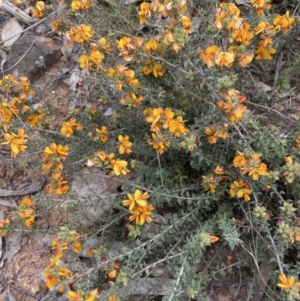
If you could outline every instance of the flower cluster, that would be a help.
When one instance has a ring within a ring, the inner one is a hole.
[[[241,96],[239,91],[234,89],[232,89],[227,92],[223,92],[223,99],[225,100],[219,101],[217,102],[216,107],[220,109],[224,110],[227,114],[229,118],[232,122],[238,122],[243,116],[247,109],[248,108],[240,103],[244,102],[247,98],[243,95],[242,94]]]
[[[89,292],[80,291],[74,292],[76,291],[69,291],[66,295],[66,296],[69,300],[70,301],[94,301],[94,300],[99,298],[99,294],[97,289],[96,289]]]
[[[66,227],[61,227],[60,230],[59,236],[52,241],[52,249],[54,253],[54,257],[51,258],[49,266],[43,271],[43,276],[45,277],[45,281],[48,288],[51,289],[57,286],[58,287],[58,291],[63,292],[65,288],[63,282],[68,279],[72,278],[72,274],[71,270],[66,267],[63,263],[61,259],[64,255],[64,251],[69,249],[69,245],[71,245],[74,252],[79,253],[82,248],[80,241],[80,235],[76,232]]]
[[[128,198],[127,200],[123,200],[122,203],[123,206],[129,206],[129,210],[131,214],[131,216],[129,216],[129,220],[134,222],[138,225],[143,225],[145,222],[150,223],[152,222],[152,218],[151,216],[152,212],[154,209],[153,205],[149,205],[147,201],[147,199],[151,196],[146,192],[142,193],[140,190],[136,190],[134,194],[127,194]]]
[[[299,296],[300,288],[300,282],[295,282],[295,278],[296,277],[292,276],[288,278],[287,277],[285,274],[280,274],[279,277],[280,283],[277,284],[277,286],[284,290],[286,292],[287,296],[287,300],[292,300],[299,299],[300,295]]]
[[[266,10],[270,10],[271,8],[270,0],[250,0],[253,6],[256,10],[257,14],[260,16],[264,15],[264,11]]]
[[[99,137],[99,138],[102,142],[106,142],[108,139],[107,132],[107,128],[106,126],[102,126],[100,129],[96,128],[96,131]],[[93,139],[96,140],[98,139]]]
[[[23,128],[19,129],[17,134],[12,132],[4,134],[4,138],[8,141],[1,144],[6,145],[7,143],[10,147],[12,153],[12,157],[14,157],[18,155],[20,151],[22,152],[26,151],[27,147],[26,144],[28,140],[28,137],[24,130]]]
[[[119,268],[120,268],[120,264],[118,263],[114,263],[112,266],[112,268],[106,270],[106,273],[108,277],[112,279],[117,277]]]
[[[135,76],[135,72],[127,67],[123,65],[118,65],[115,69],[111,68],[108,69],[108,76],[114,78],[116,82],[116,87],[115,87],[117,91],[122,91],[123,87],[126,86],[130,86],[134,88],[134,89],[138,89],[139,87],[139,80],[134,77]]]
[[[230,185],[230,195],[233,199],[233,197],[244,198],[244,199],[246,202],[250,201],[250,195],[252,192],[249,185],[245,182],[242,180],[238,180],[240,181],[235,181],[231,184]]]
[[[202,186],[204,187],[204,191],[209,191],[213,193],[217,192],[216,191],[217,186],[221,183],[227,181],[228,177],[225,173],[223,167],[219,166],[217,166],[214,171],[214,172],[207,175],[203,175],[202,178]]]
[[[107,38],[102,38],[96,43],[90,43],[90,51],[89,55],[85,54],[80,55],[79,59],[80,67],[81,68],[87,68],[90,70],[94,69],[97,70],[102,70],[102,68],[101,64],[104,59],[105,58],[104,53],[108,54],[111,52],[110,45],[106,39]]]
[[[221,3],[216,15],[216,19],[214,23],[214,27],[219,30],[225,30],[228,36],[228,40],[232,45],[227,50],[223,51],[215,45],[210,46],[206,50],[202,50],[199,56],[202,61],[210,68],[216,65],[222,68],[231,68],[236,59],[243,68],[253,61],[254,55],[256,60],[272,60],[272,55],[277,51],[272,47],[273,41],[272,37],[280,30],[284,33],[287,33],[295,24],[295,19],[290,17],[288,12],[284,15],[275,14],[272,25],[263,18],[264,10],[269,10],[271,7],[268,0],[251,0],[253,6],[259,16],[261,16],[259,24],[252,27],[240,17],[240,10],[232,3]],[[254,51],[247,47],[251,46],[251,40],[254,39],[255,35],[259,35],[259,41]]]
[[[93,7],[93,3],[89,1],[85,0],[73,0],[71,4],[71,8],[72,12],[75,12],[81,10],[88,10],[92,8]]]
[[[164,75],[163,66],[162,64],[158,63],[153,63],[155,62],[151,59],[148,59],[144,66],[143,73],[146,76],[150,75],[151,73],[155,76],[153,77],[162,77]]]
[[[244,153],[237,151],[237,156],[234,158],[233,163],[234,166],[239,168],[240,172],[243,174],[247,174],[252,177],[253,181],[257,181],[259,176],[268,176],[269,174],[267,171],[267,166],[264,162],[263,164],[260,159],[261,155],[256,153],[248,152]]]
[[[120,100],[120,104],[125,105],[129,107],[131,107],[138,108],[141,104],[143,100],[143,98],[142,96],[138,96],[134,93],[130,93],[129,91],[126,96],[121,98]]]
[[[217,143],[218,139],[222,139],[224,140],[228,139],[229,136],[228,131],[228,125],[227,123],[223,123],[223,124],[216,125],[212,125],[212,126],[206,128],[205,133],[207,136],[209,143],[213,144]]]
[[[66,159],[68,155],[69,147],[67,146],[58,145],[54,143],[50,144],[52,145],[46,147],[43,154],[44,155],[43,160],[42,170],[43,174],[48,173],[46,172],[51,171],[51,183],[47,185],[46,189],[48,193],[52,193],[58,195],[65,194],[69,189],[69,185],[68,187],[67,182],[62,175],[63,166],[62,161]]]
[[[38,109],[36,114],[32,114],[28,115],[27,120],[29,123],[31,127],[39,127],[37,126],[42,125],[45,120],[45,112],[40,108]]]
[[[151,4],[145,2],[141,3],[139,12],[138,13],[140,21],[140,24],[144,24],[148,21],[153,20],[156,18],[168,18],[169,22],[165,25],[163,36],[162,34],[163,43],[167,48],[167,49],[177,53],[181,50],[187,40],[187,36],[192,33],[192,22],[190,18],[183,14],[187,9],[187,1],[183,0],[178,3],[174,3],[168,0],[161,4],[159,0],[153,0]],[[156,39],[153,38],[147,42],[144,48],[144,52],[159,50],[163,48],[157,46],[161,46]]]
[[[179,1],[180,3],[179,4],[175,3],[170,2],[172,1],[166,0],[164,1],[164,5],[162,2],[161,4],[159,0],[153,0],[151,4],[145,2],[141,3],[139,12],[138,12],[140,24],[144,24],[152,19],[153,19],[159,15],[160,15],[165,18],[169,16],[172,17],[178,16],[178,15],[182,16],[182,12],[183,14],[187,9],[187,0]],[[176,23],[176,19],[174,20],[173,18],[173,27]]]
[[[288,183],[293,183],[296,178],[300,177],[300,164],[297,162],[293,162],[293,158],[289,156],[285,158],[285,164],[282,168],[283,171],[282,174],[285,179]]]
[[[114,175],[118,176],[122,175],[126,175],[129,171],[127,168],[128,162],[124,160],[116,159],[114,159],[114,153],[108,154],[102,151],[98,151],[95,155],[95,156],[89,159],[88,158],[87,166],[89,167],[94,166],[107,169],[110,169],[114,172],[109,174],[111,175],[115,174]]]
[[[148,141],[148,144],[153,146],[153,148],[157,150],[159,154],[162,154],[170,145],[168,138],[164,136],[163,131],[167,131],[176,137],[180,137],[182,134],[184,135],[189,132],[188,128],[184,126],[185,121],[183,120],[182,116],[175,117],[175,112],[168,108],[164,110],[160,107],[152,109],[151,107],[143,111],[144,115],[146,115],[146,122],[151,123],[152,139]]]
[[[75,118],[71,118],[71,120],[67,122],[64,121],[61,130],[60,129],[61,134],[69,138],[72,134],[73,136],[74,131],[79,131],[83,129],[83,128],[82,124],[78,123],[77,122]]]
[[[24,225],[29,228],[33,226],[36,215],[35,210],[37,208],[34,204],[32,199],[28,197],[24,197],[26,198],[23,198],[19,206],[18,205],[18,210],[17,212],[20,217],[24,219]]]
[[[0,220],[0,237],[5,237],[8,230],[8,226],[10,225],[10,220],[8,218],[4,218],[6,219]]]
[[[119,154],[124,154],[124,153],[129,154],[133,151],[131,151],[132,144],[129,140],[129,136],[127,135],[124,136],[120,135],[118,137],[119,150]]]
[[[46,4],[42,1],[38,1],[38,3],[37,1],[35,7],[31,7],[30,9],[31,9],[32,16],[36,18],[40,18],[44,17],[44,13],[47,8],[48,7],[49,9],[49,6],[44,5]]]
[[[0,81],[0,89],[3,93],[0,105],[0,126],[4,128],[5,130],[9,129],[13,116],[18,116],[22,113],[28,111],[29,109],[28,105],[26,105],[26,100],[34,94],[33,90],[31,88],[27,77],[21,77],[19,82],[14,76],[9,74],[3,77]]]
[[[133,37],[135,38],[127,37],[126,36],[117,41],[117,47],[120,51],[119,56],[126,62],[130,62],[137,56],[139,52],[138,51],[142,46],[144,42],[145,41],[141,38]]]
[[[72,27],[71,26],[70,31],[66,32],[66,37],[68,41],[69,44],[73,46],[74,42],[78,43],[81,45],[90,40],[90,38],[94,35],[95,31],[89,26],[84,24],[81,24],[76,27]]]

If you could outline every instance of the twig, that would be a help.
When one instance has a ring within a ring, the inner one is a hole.
[[[281,51],[278,59],[276,71],[274,81],[272,88],[271,92],[272,91],[273,93],[277,85],[279,74],[279,72],[281,68],[283,56],[283,51]]]
[[[32,25],[23,30],[22,33],[24,33],[29,30],[42,23],[52,17],[60,11],[64,9],[64,8],[68,6],[66,5],[65,5],[61,7],[57,9],[57,10],[53,12],[48,16],[38,21]],[[21,33],[18,33],[5,40],[0,43],[0,45],[2,45],[7,41],[19,35]]]
[[[0,205],[11,208],[16,208],[18,207],[14,200],[11,201],[11,202],[7,200],[3,199],[0,199]]]
[[[11,284],[10,285],[9,283],[8,288],[9,286],[20,291],[24,292],[24,293],[29,295],[34,298],[37,299],[38,297],[27,290],[26,290],[19,286]]]
[[[29,25],[36,21],[28,15],[23,11],[13,4],[9,2],[3,1],[0,5],[0,9],[1,9],[11,14],[17,18],[21,20],[25,23]]]
[[[176,282],[171,295],[170,296],[169,301],[172,301],[175,293],[175,291],[178,286],[180,280],[183,274],[184,268],[185,263],[187,259],[187,256],[185,256],[184,261],[182,265],[181,269]]]

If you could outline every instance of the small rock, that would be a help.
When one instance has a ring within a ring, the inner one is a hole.
[[[31,291],[32,294],[36,295],[40,290],[40,288],[38,287],[32,287],[30,291]]]
[[[10,50],[7,61],[7,73],[10,73],[17,77],[23,76],[27,76],[31,81],[35,81],[41,77],[49,67],[55,63],[60,58],[62,54],[60,49],[61,47],[55,43],[52,39],[44,37],[39,37],[23,35],[13,44]],[[15,67],[14,65],[18,62],[19,62]],[[22,57],[25,53],[25,55],[22,59]]]

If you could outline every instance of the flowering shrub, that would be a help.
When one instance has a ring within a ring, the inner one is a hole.
[[[222,272],[230,273],[232,256],[220,263],[216,261],[214,243],[219,245],[221,249],[238,251],[240,247],[251,255],[250,267],[256,270],[261,262],[267,264],[270,280],[265,293],[273,300],[285,299],[295,300],[300,298],[300,287],[297,277],[300,267],[298,262],[290,263],[290,251],[299,250],[300,232],[299,212],[300,208],[299,164],[300,134],[298,129],[283,136],[279,127],[262,125],[249,112],[249,105],[261,107],[263,100],[255,98],[256,84],[250,73],[250,67],[263,66],[267,70],[272,70],[272,60],[276,59],[278,40],[284,46],[292,33],[298,30],[298,17],[288,11],[281,15],[272,13],[270,0],[252,0],[247,18],[234,3],[220,3],[216,10],[204,12],[195,1],[173,0],[143,2],[137,6],[137,13],[131,6],[112,1],[107,8],[97,6],[94,2],[75,0],[69,3],[68,19],[52,21],[52,29],[64,37],[70,46],[78,46],[80,50],[77,62],[81,72],[80,84],[84,83],[90,87],[89,101],[83,109],[73,110],[67,118],[57,123],[49,118],[55,107],[34,110],[26,103],[34,94],[26,78],[18,80],[10,75],[4,76],[0,84],[4,97],[0,107],[3,147],[11,150],[12,159],[33,150],[29,134],[35,129],[50,128],[56,139],[42,146],[41,172],[49,177],[45,188],[48,194],[62,197],[70,193],[69,184],[77,161],[84,161],[87,167],[99,168],[108,178],[116,178],[121,187],[116,191],[117,200],[110,200],[111,208],[106,218],[88,226],[76,224],[61,227],[51,246],[52,256],[49,266],[43,273],[47,287],[55,292],[64,293],[69,300],[125,300],[140,280],[162,268],[171,280],[172,284],[165,293],[164,300],[186,300],[190,297],[202,301],[210,281]],[[18,209],[18,214],[27,227],[33,227],[39,209],[38,198],[34,201],[25,197]],[[73,264],[64,260],[70,256],[76,261],[76,254],[92,258],[93,266]],[[40,0],[31,11],[38,18],[48,11]],[[6,235],[10,221],[6,218],[0,222],[0,236]],[[111,252],[111,238],[123,246],[119,252]],[[87,248],[90,237],[98,237],[102,240]],[[212,12],[215,20],[209,22]],[[233,264],[243,268],[239,261]],[[81,154],[75,160],[74,153]],[[197,22],[195,15],[202,17]],[[109,109],[113,114],[104,114]],[[26,124],[26,133],[22,125]]]

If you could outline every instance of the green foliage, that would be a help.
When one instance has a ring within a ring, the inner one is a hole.
[[[257,88],[257,82],[264,77],[270,80],[276,71],[275,63],[264,56],[257,58],[261,43],[266,37],[254,31],[260,20],[268,21],[277,34],[265,32],[268,38],[275,36],[278,43],[272,41],[267,48],[272,59],[277,58],[271,50],[274,46],[278,52],[287,45],[290,35],[300,30],[294,18],[286,16],[289,25],[275,29],[273,12],[265,10],[265,16],[259,16],[255,8],[249,8],[247,23],[236,18],[236,31],[248,23],[254,36],[240,43],[226,26],[235,14],[220,19],[221,25],[212,20],[215,8],[210,2],[205,10],[201,1],[188,1],[187,13],[183,8],[185,1],[175,1],[163,5],[165,16],[155,6],[160,1],[152,2],[148,12],[144,12],[141,5],[126,5],[124,1],[111,1],[105,6],[97,5],[91,10],[74,10],[68,14],[68,25],[75,32],[80,24],[86,24],[96,31],[91,39],[86,32],[83,37],[96,45],[78,42],[81,83],[88,86],[90,92],[88,105],[94,108],[96,113],[90,114],[88,110],[73,111],[72,115],[84,128],[67,138],[58,136],[52,142],[70,145],[69,157],[64,163],[69,179],[87,163],[102,171],[108,179],[119,176],[113,166],[114,160],[120,159],[131,172],[125,170],[119,177],[120,181],[111,198],[106,198],[109,205],[106,215],[87,227],[81,224],[84,207],[93,205],[97,210],[97,201],[68,194],[76,199],[64,206],[73,216],[69,226],[60,230],[60,238],[74,247],[80,233],[82,246],[86,246],[92,238],[96,238],[92,253],[85,257],[90,259],[79,264],[75,259],[69,267],[72,272],[72,292],[79,292],[82,301],[95,287],[101,291],[100,300],[125,300],[138,293],[143,279],[149,281],[149,295],[156,295],[152,279],[169,281],[162,300],[185,300],[192,298],[203,301],[211,281],[231,274],[234,267],[241,273],[247,271],[246,266],[259,271],[259,265],[263,263],[269,267],[270,283],[266,291],[271,301],[280,298],[295,300],[299,295],[296,283],[279,290],[276,285],[280,274],[297,277],[300,270],[299,264],[295,259],[299,254],[300,228],[299,224],[300,176],[300,139],[299,124],[294,119],[295,128],[286,130],[277,124],[264,123],[250,108],[261,109],[271,97]],[[106,51],[103,62],[96,63],[90,58],[99,39],[106,37],[112,52]],[[290,89],[293,83],[284,72],[278,77],[277,90]],[[124,138],[128,135],[131,143],[126,152],[120,152],[120,135]],[[107,127],[107,140],[96,137],[95,128]],[[244,260],[235,258],[233,262],[225,257],[242,251],[249,256]],[[251,61],[247,62],[252,69],[243,66],[242,55],[253,54]],[[131,94],[144,99],[139,104],[126,102]],[[299,6],[285,2],[279,7],[285,10],[289,5],[298,15]],[[159,45],[153,52],[147,44],[155,37]],[[213,61],[207,54],[211,45],[220,47],[213,55]],[[221,5],[216,15],[231,11],[228,3],[225,10]],[[135,216],[142,213],[141,208],[150,213],[142,220]],[[223,63],[217,63],[221,52],[228,54]],[[195,22],[189,26],[184,25],[184,15]],[[238,47],[234,55],[229,50],[230,44]],[[267,113],[283,117],[274,108]],[[46,135],[42,147],[48,146],[50,137]],[[174,133],[171,129],[175,122],[180,130]],[[115,157],[101,159],[101,152]],[[54,123],[49,125],[51,131],[58,126]],[[230,63],[230,56],[234,56],[234,63]],[[138,202],[140,211],[134,212]],[[143,15],[147,22],[142,21]]]

